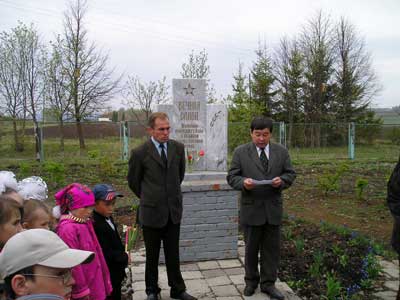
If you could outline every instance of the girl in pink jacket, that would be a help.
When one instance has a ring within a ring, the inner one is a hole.
[[[91,263],[74,267],[72,271],[73,278],[76,282],[72,289],[72,299],[105,300],[111,294],[112,288],[108,269],[100,246],[93,228],[92,221],[90,218],[95,201],[94,195],[88,187],[77,183],[73,183],[56,193],[55,198],[60,211],[61,215],[56,231],[61,238],[71,248],[95,252],[95,258]]]

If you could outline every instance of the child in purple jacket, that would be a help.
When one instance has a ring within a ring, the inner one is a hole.
[[[104,300],[110,295],[112,290],[109,272],[100,246],[93,228],[92,222],[90,218],[95,202],[94,194],[88,187],[78,183],[74,183],[55,193],[56,203],[59,207],[61,215],[59,223],[56,229],[57,233],[64,241],[71,248],[95,252],[95,258],[91,263],[74,267],[72,271],[73,278],[76,282],[72,289],[72,299]]]

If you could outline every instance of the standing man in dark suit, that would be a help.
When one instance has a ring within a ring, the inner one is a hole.
[[[160,291],[158,284],[158,265],[161,240],[163,243],[168,280],[168,284],[171,288],[170,293],[171,298],[185,300],[197,300],[187,293],[185,284],[180,271],[179,250],[179,244],[180,224],[182,216],[182,202],[181,183],[184,179],[185,167],[185,156],[184,145],[176,141],[169,139],[170,129],[169,118],[164,112],[152,113],[149,119],[148,128],[151,138],[146,142],[132,151],[129,163],[128,180],[129,187],[140,199],[139,222],[142,226],[146,252],[145,279],[147,300],[154,300],[158,299]]]
[[[393,170],[387,183],[387,203],[394,220],[391,242],[393,249],[397,252],[399,261],[400,263],[400,156],[399,159]],[[396,300],[400,300],[400,284],[398,290]]]
[[[235,149],[227,178],[228,183],[235,189],[241,191],[240,210],[240,221],[244,232],[245,246],[245,283],[244,296],[251,296],[260,282],[261,291],[276,299],[284,299],[283,295],[275,286],[280,255],[280,235],[283,210],[281,193],[283,189],[288,188],[293,182],[296,176],[287,149],[280,145],[270,142],[274,122],[270,118],[262,117],[255,117],[251,123],[251,133],[252,142],[240,146]],[[260,273],[258,269],[258,255],[260,251]],[[269,180],[259,185],[260,180]]]

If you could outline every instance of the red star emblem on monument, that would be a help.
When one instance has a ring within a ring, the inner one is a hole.
[[[190,83],[188,83],[188,86],[184,88],[186,92],[186,95],[194,95],[193,91],[194,91],[195,88],[192,87]]]

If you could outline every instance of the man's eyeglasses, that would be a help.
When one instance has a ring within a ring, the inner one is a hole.
[[[70,281],[72,277],[72,275],[71,271],[67,271],[69,272],[66,272],[61,275],[54,275],[40,274],[34,273],[36,274],[24,274],[22,275],[31,276],[45,277],[52,278],[56,278],[61,279],[62,283],[65,285],[67,285]]]

